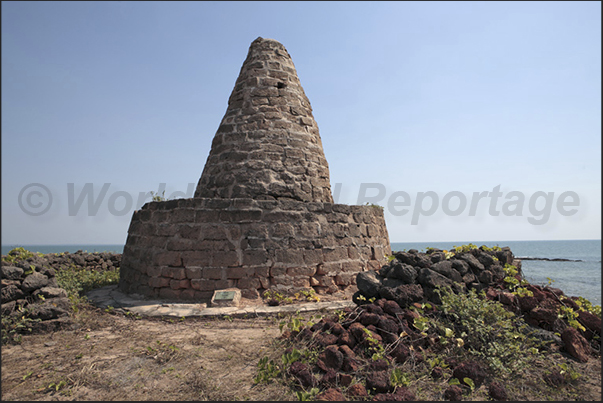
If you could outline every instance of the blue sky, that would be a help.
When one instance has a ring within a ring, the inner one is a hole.
[[[384,207],[391,242],[601,239],[601,2],[2,2],[2,244],[124,244],[131,215],[147,192],[165,190],[165,196],[188,197],[201,175],[214,135],[251,42],[259,36],[279,40],[290,53],[317,120],[338,203],[363,204],[368,199]],[[473,194],[485,192],[472,216],[469,212]],[[43,185],[52,195],[52,203],[43,215],[49,197],[30,183]],[[78,200],[88,189],[94,191],[94,200]],[[502,193],[491,210],[495,191]],[[461,210],[461,197],[466,197],[467,207]],[[514,209],[502,206],[515,199]],[[431,209],[434,194],[440,204]]]

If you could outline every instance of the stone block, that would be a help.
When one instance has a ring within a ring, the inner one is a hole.
[[[185,268],[167,267],[162,267],[162,276],[178,280],[187,278]]]
[[[239,223],[246,222],[256,222],[261,220],[262,216],[262,210],[256,209],[251,210],[224,210],[220,212],[220,220],[227,222],[235,222]]]
[[[270,278],[270,286],[272,287],[279,286],[283,286],[288,287],[293,286],[293,278],[285,274],[285,275],[278,276],[274,276]]]
[[[169,283],[170,288],[175,289],[185,289],[190,288],[190,280],[188,279],[184,279],[180,280],[170,280],[170,285]]]
[[[259,280],[261,285],[261,288],[266,289],[268,289],[270,286],[270,279],[267,277],[258,277]]]
[[[304,276],[295,276],[292,283],[293,287],[298,288],[302,288],[306,289],[311,287],[310,282],[310,277]]]
[[[262,285],[259,278],[255,277],[247,277],[243,278],[240,278],[237,283],[238,288],[242,289],[257,289],[262,287]]]
[[[197,210],[196,209],[194,222],[197,223],[210,223],[217,222],[219,217],[219,213],[221,213],[217,210],[212,210],[206,209],[208,210]]]
[[[253,268],[254,276],[259,277],[268,277],[270,274],[270,267],[266,266],[261,266]]]
[[[302,251],[298,250],[282,249],[277,249],[275,258],[277,262],[284,264],[289,264],[300,265],[304,264]]]
[[[322,249],[307,249],[302,252],[304,264],[309,265],[315,265],[323,262],[324,261]]]
[[[220,225],[213,225],[202,225],[201,230],[200,239],[209,240],[227,240],[226,230],[225,230],[224,226]]]
[[[160,288],[159,291],[159,297],[165,299],[171,299],[175,300],[179,299],[180,294],[181,290],[177,289],[177,290],[169,288]]]
[[[316,274],[319,275],[326,275],[333,276],[338,273],[342,272],[342,265],[341,263],[333,262],[324,262],[326,263],[319,264],[317,267]]]
[[[293,237],[295,234],[295,230],[293,224],[289,223],[274,223],[271,227],[270,234],[272,237],[281,238]]]
[[[158,224],[156,229],[157,233],[158,236],[165,237],[171,237],[175,235],[178,231],[178,226],[174,224],[169,223],[166,223],[162,224]],[[156,211],[153,213],[164,213],[166,212],[160,211]]]
[[[224,272],[224,269],[216,267],[207,267],[203,269],[203,278],[214,280],[221,280]]]
[[[248,276],[247,269],[243,267],[230,267],[225,269],[227,279],[240,279]]]
[[[255,250],[243,250],[243,265],[249,266],[260,265],[264,265],[267,261],[267,252],[263,249],[259,249]]]
[[[191,287],[196,290],[203,291],[212,291],[216,289],[216,281],[214,280],[202,279],[191,279],[190,282]]]
[[[234,286],[236,280],[232,280],[228,279],[230,280],[215,280],[215,289],[221,289],[230,288]]]
[[[355,273],[363,271],[364,266],[360,261],[356,260],[352,260],[348,261],[342,262],[341,266],[342,272],[351,273]]]
[[[157,254],[155,261],[158,266],[168,266],[177,267],[182,266],[182,260],[180,252],[172,251],[168,251]]]
[[[199,291],[196,290],[192,288],[188,288],[186,289],[182,289],[180,293],[180,299],[185,300],[197,300],[196,295]]]
[[[193,245],[191,241],[191,240],[182,239],[178,238],[172,238],[167,241],[167,250],[170,251],[180,251],[191,250],[193,249]]]
[[[212,255],[213,255],[212,251],[186,251],[181,253],[182,258],[182,262],[185,267],[193,266],[197,266],[204,267],[212,265]]]
[[[162,274],[162,269],[164,269],[160,266],[147,266],[146,269],[146,274],[150,277],[160,277]]]
[[[336,285],[341,286],[346,286],[355,285],[356,273],[340,273],[335,276],[334,281]]]
[[[270,276],[272,277],[276,277],[285,276],[287,272],[287,268],[279,266],[272,266],[274,267],[270,268]]]
[[[331,287],[336,286],[335,282],[334,281],[334,276],[318,275],[316,275],[311,278],[313,278],[317,281],[319,286],[326,287]]]
[[[216,267],[223,267],[239,265],[240,263],[236,251],[222,251],[219,253],[214,253],[213,259],[211,264]]]
[[[171,279],[164,277],[150,277],[148,281],[148,286],[156,288],[169,287]]]
[[[316,275],[317,270],[316,266],[301,266],[297,267],[287,268],[286,274],[290,276],[305,276],[309,277],[314,275],[315,273]]]
[[[200,226],[188,225],[182,225],[179,229],[178,233],[182,238],[186,239],[190,239],[194,240],[199,239],[201,227]]]
[[[353,246],[350,246],[346,249],[348,249],[348,258],[353,260],[357,260],[360,259],[360,254],[357,247]]]
[[[322,250],[325,262],[330,262],[339,261],[343,260],[348,259],[348,252],[347,248],[343,247],[336,247],[334,248],[323,248]]]
[[[170,218],[170,222],[177,223],[191,223],[195,222],[195,210],[191,209],[177,209],[172,212],[172,214]]]
[[[203,270],[205,270],[201,267],[187,267],[185,268],[186,272],[186,275],[188,279],[199,279],[203,278]]]

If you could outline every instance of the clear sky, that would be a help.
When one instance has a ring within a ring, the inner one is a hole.
[[[132,212],[165,184],[165,196],[191,197],[206,161],[214,135],[251,42],[259,36],[279,40],[290,52],[319,128],[337,202],[351,204],[375,203],[383,206],[391,242],[601,239],[601,2],[63,2],[2,2],[2,244],[124,244]]]

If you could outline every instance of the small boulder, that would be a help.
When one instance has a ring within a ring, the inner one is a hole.
[[[588,342],[574,327],[568,326],[563,330],[561,334],[561,338],[563,341],[565,350],[573,357],[580,362],[584,363],[588,361],[590,353],[590,346]]]
[[[457,378],[462,383],[464,383],[463,379],[468,378],[472,379],[476,387],[482,384],[486,376],[486,373],[484,369],[478,362],[474,361],[466,361],[457,366],[453,371],[452,377]]]
[[[342,393],[339,389],[335,388],[330,388],[323,392],[318,394],[315,398],[318,401],[345,401],[345,399]]]
[[[1,299],[1,303],[3,304],[20,299],[24,298],[25,294],[20,288],[13,284],[2,287],[0,291]]]
[[[488,392],[490,397],[494,400],[500,401],[504,401],[508,400],[507,392],[506,391],[504,387],[499,383],[495,381],[492,381],[488,386]]]
[[[368,394],[364,385],[360,383],[355,383],[357,384],[352,385],[348,388],[347,393],[352,397],[359,398],[363,398],[368,396]]]
[[[4,266],[4,264],[1,268],[1,278],[4,279],[15,280],[19,280],[22,276],[24,272],[22,268],[14,266]]]
[[[379,296],[379,290],[382,285],[383,278],[374,271],[370,269],[369,271],[363,272],[358,273],[356,279],[356,283],[358,290],[364,297],[368,299]]]
[[[34,272],[26,277],[22,283],[21,288],[24,292],[29,293],[37,289],[44,287],[48,284],[48,277],[38,272]]]
[[[444,398],[445,400],[454,401],[458,401],[462,400],[462,389],[457,385],[450,385],[444,392]]]
[[[389,382],[390,379],[388,371],[377,371],[375,372],[369,372],[366,377],[366,388],[369,390],[373,390],[377,393],[388,393],[393,389]]]
[[[379,293],[381,297],[391,301],[395,301],[401,308],[405,308],[411,305],[412,303],[417,302],[422,300],[424,296],[423,292],[423,288],[418,284],[405,284],[394,288],[386,287],[382,287]],[[424,270],[431,270],[429,269],[421,269]]]

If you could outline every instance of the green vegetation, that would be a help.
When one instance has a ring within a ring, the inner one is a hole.
[[[516,295],[521,296],[533,296],[533,293],[524,287],[529,284],[526,279],[521,278],[517,269],[515,265],[506,264],[503,268],[505,275],[503,281],[509,291]]]
[[[74,311],[78,310],[80,305],[86,302],[86,297],[83,295],[88,291],[108,285],[119,283],[119,268],[115,268],[110,270],[101,271],[97,271],[84,268],[71,264],[72,265],[62,267],[56,270],[56,278],[60,287],[65,289],[72,304]]]
[[[71,302],[73,311],[77,313],[83,304],[88,304],[84,294],[90,290],[119,282],[119,268],[111,268],[110,270],[98,271],[79,267],[74,264],[60,266],[55,269],[55,276],[59,287],[65,289]],[[31,319],[29,316],[34,306],[30,305],[26,307],[18,306],[15,308],[21,315],[2,315],[2,322],[1,337],[2,345],[10,341],[19,343],[21,340],[21,334],[30,331],[33,323],[41,321],[38,319]],[[2,261],[9,263],[14,264],[33,257],[44,257],[44,254],[29,251],[21,247],[17,247],[8,252],[8,254],[2,256]],[[30,265],[30,267],[24,271],[24,275],[32,274],[35,270],[35,265]],[[38,300],[44,301],[44,297],[39,295]]]
[[[16,263],[31,257],[38,256],[40,257],[45,256],[41,253],[37,252],[32,252],[27,250],[22,247],[17,247],[9,251],[7,255],[2,255],[2,261],[9,263]]]
[[[150,191],[152,197],[152,201],[155,202],[161,201],[165,201],[167,200],[165,197],[165,189],[160,196],[158,192]]]
[[[314,289],[310,288],[311,289],[303,289],[295,293],[291,296],[287,296],[277,291],[270,289],[265,291],[262,296],[267,304],[272,305],[291,304],[295,302],[320,302],[320,297],[316,293]]]
[[[436,326],[449,326],[455,334],[463,340],[463,344],[470,354],[488,364],[493,371],[501,373],[510,373],[527,367],[545,345],[537,339],[530,336],[527,325],[513,313],[506,310],[499,302],[487,300],[483,292],[478,295],[475,290],[471,290],[466,294],[456,294],[448,288],[442,288],[438,290],[442,301],[439,311],[442,315],[436,319]]]

